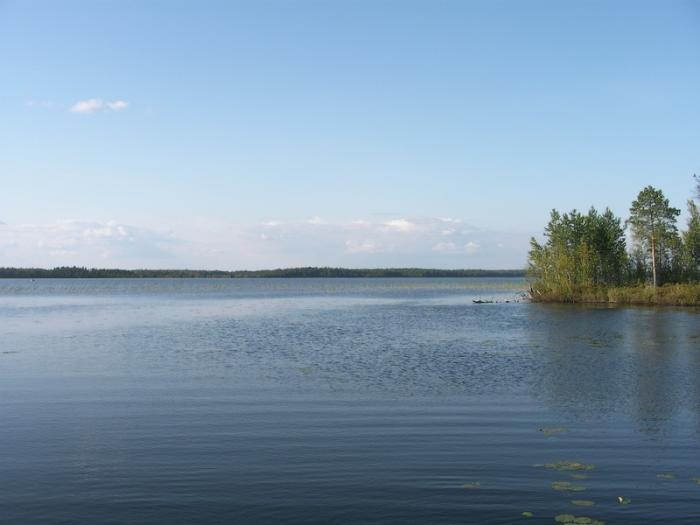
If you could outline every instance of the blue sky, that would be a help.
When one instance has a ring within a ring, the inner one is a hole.
[[[692,173],[700,173],[700,3],[688,1],[420,1],[314,1],[184,2],[128,1],[40,2],[0,1],[0,265],[134,267],[255,268],[298,265],[480,267],[523,267],[530,235],[539,235],[551,210],[609,206],[623,218],[637,192],[648,183],[662,188],[678,208],[691,196]]]

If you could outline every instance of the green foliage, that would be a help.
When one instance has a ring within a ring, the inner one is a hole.
[[[562,215],[554,209],[545,231],[545,243],[541,244],[532,238],[529,256],[529,274],[532,279],[531,298],[539,302],[577,302],[700,306],[700,207],[692,200],[688,201],[689,218],[686,231],[679,235],[676,223],[680,210],[671,206],[661,190],[648,186],[640,192],[630,208],[630,217],[625,224],[629,225],[635,242],[630,253],[626,254],[624,232],[620,221],[608,209],[601,215],[592,208],[586,216],[575,211]],[[700,198],[700,179],[695,175],[696,190]],[[651,281],[652,286],[646,286]]]
[[[681,214],[679,209],[671,207],[668,200],[661,191],[651,186],[647,186],[640,192],[630,208],[630,217],[627,222],[631,227],[633,237],[638,246],[642,248],[648,256],[652,271],[652,284],[655,286],[663,281],[663,276],[678,272],[680,248],[680,241],[676,224],[677,217]]]
[[[592,207],[585,216],[574,210],[569,213],[560,214],[556,209],[551,212],[550,221],[545,230],[546,243],[540,245],[533,237],[529,254],[529,275],[534,278],[533,291],[534,295],[545,296],[553,292],[567,302],[575,300],[577,293],[581,288],[618,285],[623,282],[627,269],[626,243],[621,221],[608,208],[601,215]]]
[[[688,200],[688,209],[689,217],[687,225],[688,229],[682,234],[683,242],[683,248],[684,264],[688,278],[695,280],[700,279],[700,210],[695,202]]]

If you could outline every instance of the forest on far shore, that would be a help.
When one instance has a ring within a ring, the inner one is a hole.
[[[553,209],[544,233],[544,242],[540,243],[533,237],[528,259],[528,273],[532,280],[530,294],[533,301],[574,302],[646,303],[689,305],[700,305],[700,208],[691,197],[686,203],[689,217],[684,229],[679,231],[678,220],[681,210],[672,206],[661,190],[648,185],[641,190],[630,206],[628,219],[624,221],[607,208],[601,213],[592,207],[585,215],[575,210],[563,214]],[[695,174],[695,198],[700,199],[700,178]],[[632,240],[631,246],[627,246],[627,230]]]
[[[223,271],[217,270],[195,270],[141,269],[135,270],[113,269],[98,269],[72,266],[74,267],[59,267],[51,269],[33,268],[0,268],[0,278],[23,278],[27,279],[50,278],[321,278],[406,277],[416,278],[435,277],[524,277],[525,271],[520,269],[508,270],[460,269],[453,270],[412,268],[394,268],[356,269],[325,267],[307,267],[264,270]]]

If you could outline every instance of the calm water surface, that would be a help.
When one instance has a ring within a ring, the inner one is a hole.
[[[143,280],[1,280],[0,285],[0,523],[468,523],[482,524],[553,523],[558,514],[584,515],[611,524],[700,523],[700,311],[691,309],[603,308],[535,305],[514,301],[525,284],[517,279]],[[592,466],[591,470],[556,470],[542,465],[571,460]],[[590,500],[595,506],[576,506],[571,500]],[[474,305],[472,299],[497,300],[494,304]],[[555,491],[553,481],[573,484]],[[633,500],[627,505],[618,504],[618,495]]]

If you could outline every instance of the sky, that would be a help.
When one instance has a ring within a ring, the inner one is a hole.
[[[297,266],[493,268],[524,268],[530,236],[540,237],[550,211],[609,207],[624,220],[637,193],[648,184],[661,188],[677,208],[692,195],[693,173],[700,173],[700,1],[632,1],[262,0],[240,1],[0,1],[0,266],[245,269]]]

